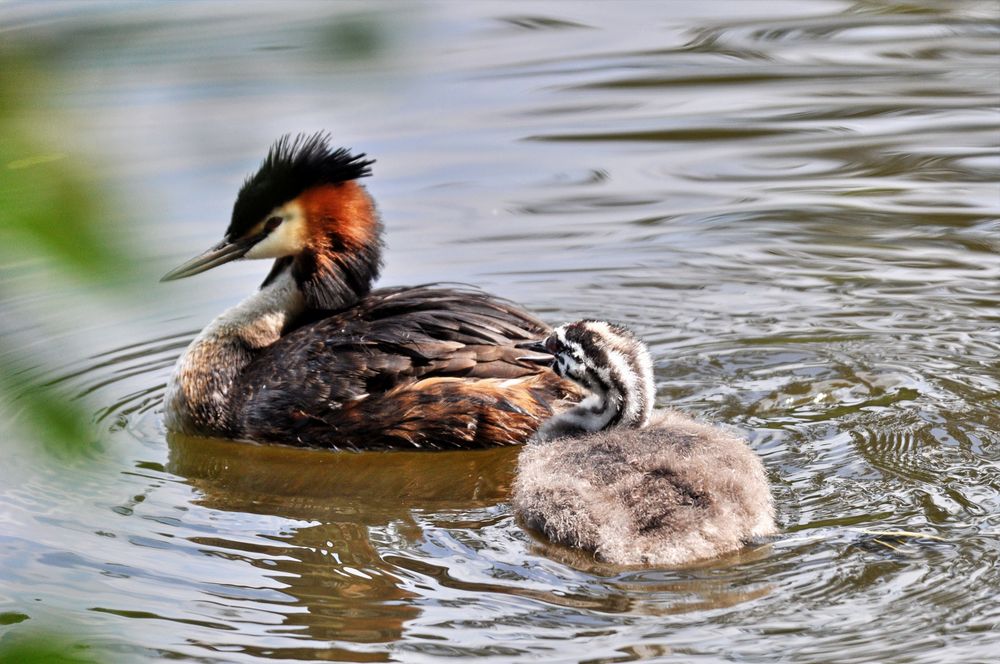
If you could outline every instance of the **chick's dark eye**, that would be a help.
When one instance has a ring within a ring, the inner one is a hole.
[[[559,344],[558,340],[554,337],[549,336],[545,339],[544,343],[544,347],[547,352],[554,354],[559,351]]]
[[[267,219],[264,226],[264,230],[269,233],[279,226],[282,222],[282,218],[275,216]]]

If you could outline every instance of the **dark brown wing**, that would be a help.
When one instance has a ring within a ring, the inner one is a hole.
[[[472,289],[424,287],[377,289],[350,308],[293,330],[256,358],[240,378],[233,426],[243,438],[324,447],[366,448],[377,447],[478,447],[524,442],[551,411],[551,404],[562,399],[578,399],[577,389],[545,369],[516,359],[525,353],[513,345],[543,335],[548,327],[513,304]]]

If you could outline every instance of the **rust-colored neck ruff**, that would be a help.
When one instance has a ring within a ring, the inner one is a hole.
[[[363,186],[352,181],[338,184],[321,185],[305,191],[298,199],[308,223],[307,248],[293,261],[293,274],[303,292],[307,308],[333,310],[347,306],[369,292],[381,269],[382,229],[373,201]]]

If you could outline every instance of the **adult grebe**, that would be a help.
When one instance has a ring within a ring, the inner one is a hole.
[[[162,277],[164,281],[187,277],[239,258],[276,258],[259,291],[212,321],[192,342],[179,359],[167,389],[164,419],[169,430],[191,434],[334,448],[425,447],[478,447],[522,443],[566,400],[578,399],[574,385],[524,358],[514,344],[547,332],[546,325],[512,304],[469,288],[409,287],[370,289],[381,268],[382,228],[371,197],[356,180],[370,174],[370,159],[330,147],[328,134],[308,136],[282,137],[273,145],[258,171],[242,184],[223,241]]]
[[[591,394],[574,407],[546,422],[520,455],[512,502],[521,521],[554,541],[594,552],[599,559],[616,564],[675,565],[734,551],[749,540],[775,532],[773,504],[762,463],[745,442],[728,431],[699,422],[671,410],[653,411],[654,389],[652,366],[647,347],[626,328],[603,321],[581,321],[556,328],[544,341],[522,346],[554,356],[554,371],[584,387]]]

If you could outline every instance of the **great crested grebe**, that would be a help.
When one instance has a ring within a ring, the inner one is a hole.
[[[235,203],[230,224],[222,242],[163,276],[164,281],[187,277],[240,258],[276,259],[258,292],[216,318],[193,340],[176,364],[165,398],[165,422],[168,429],[189,434],[335,448],[479,447],[523,443],[553,411],[580,398],[575,386],[530,359],[516,344],[546,333],[547,326],[514,305],[470,288],[400,287],[370,290],[381,268],[382,228],[372,199],[356,179],[369,175],[372,161],[343,149],[331,149],[327,133],[281,137],[272,147],[257,172],[245,181]]]
[[[646,346],[626,327],[592,319],[560,326],[541,342],[521,346],[554,356],[554,371],[591,392],[582,402],[547,421],[520,454],[512,504],[522,522],[556,542],[590,551],[603,561],[625,565],[677,565],[737,550],[751,539],[775,533],[773,503],[762,463],[745,442],[728,431],[702,423],[672,410],[653,411],[655,393],[651,360]],[[545,355],[532,356],[544,361]]]

